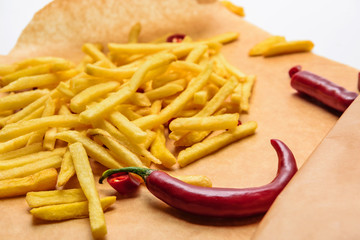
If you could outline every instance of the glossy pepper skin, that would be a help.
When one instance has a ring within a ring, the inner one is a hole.
[[[349,91],[342,87],[322,77],[307,71],[302,71],[300,66],[296,66],[290,69],[289,74],[291,78],[291,86],[299,92],[307,95],[340,112],[344,112],[355,99],[358,95],[357,93]]]
[[[190,185],[176,179],[161,171],[141,168],[129,168],[109,170],[105,172],[100,180],[100,183],[105,178],[113,173],[121,171],[127,171],[136,173],[143,177],[149,191],[155,196],[169,205],[173,207],[189,213],[205,216],[216,217],[243,217],[256,215],[265,213],[279,194],[297,171],[297,167],[295,159],[289,148],[282,141],[272,139],[271,143],[278,155],[278,170],[277,175],[272,182],[266,185],[258,187],[237,189],[235,188],[209,188]]]
[[[126,172],[120,172],[107,177],[107,181],[115,190],[121,194],[130,194],[136,192],[141,184],[139,180],[135,178],[130,174]]]

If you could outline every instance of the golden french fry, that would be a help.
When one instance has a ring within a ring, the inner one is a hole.
[[[46,132],[44,136],[43,144],[43,148],[46,150],[53,150],[55,147],[56,140],[57,128],[49,128]]]
[[[229,63],[221,53],[220,53],[215,56],[219,59],[219,60],[224,66],[227,71],[232,75],[236,77],[239,81],[243,81],[245,78],[247,76],[236,67]]]
[[[77,202],[86,201],[87,199],[83,192],[84,191],[80,188],[75,188],[73,189],[57,190],[29,192],[26,195],[26,201],[29,206],[29,207],[33,208],[45,206],[50,205],[55,205],[60,204]]]
[[[204,141],[193,145],[181,151],[178,156],[178,162],[181,167],[183,167],[195,161],[196,160],[201,158],[231,143],[240,139],[248,136],[254,134],[257,127],[257,122],[251,121],[238,126],[234,130],[222,133],[214,137],[205,139]]]
[[[145,142],[147,136],[146,132],[141,129],[132,122],[128,120],[125,116],[118,112],[114,112],[110,114],[109,119],[112,124],[117,127],[119,131],[123,133],[130,141],[136,144],[140,144],[144,142]]]
[[[134,111],[127,105],[123,105],[123,104],[117,107],[117,108],[121,114],[122,114],[131,121],[141,117],[143,116],[139,114]]]
[[[74,114],[72,115],[57,115],[39,118],[37,119],[33,119],[19,123],[14,123],[6,125],[0,132],[0,141],[4,141],[20,136],[24,134],[30,133],[37,130],[42,129],[49,127],[78,127],[83,125],[79,120],[79,116]]]
[[[29,133],[12,139],[5,142],[1,142],[0,145],[0,153],[5,153],[7,152],[16,150],[25,146],[32,135],[33,134]]]
[[[204,44],[199,44],[201,45],[196,46],[188,55],[185,60],[186,62],[197,63],[200,59],[205,53],[208,49],[208,46]]]
[[[32,90],[34,91],[30,91],[22,92],[1,97],[0,100],[0,111],[12,110],[16,110],[25,107],[39,98],[43,96],[49,92],[48,90]]]
[[[29,104],[25,107],[11,116],[10,117],[6,122],[6,124],[14,123],[18,122],[23,119],[24,119],[35,111],[42,107],[45,102],[49,99],[48,95],[46,95],[39,98],[33,102]],[[43,113],[44,115],[44,112]]]
[[[312,42],[308,40],[299,40],[297,41],[293,41],[281,42],[271,46],[263,53],[263,56],[266,57],[276,56],[278,55],[294,53],[303,52],[307,52],[311,51],[314,46],[313,42]]]
[[[180,135],[181,138],[174,142],[174,145],[177,146],[191,146],[196,143],[200,142],[205,138],[212,132],[210,131],[192,131],[185,134]]]
[[[57,182],[57,187],[61,187],[65,185],[71,177],[75,175],[75,170],[70,152],[68,151],[66,151],[63,157],[63,158],[60,169]]]
[[[156,129],[156,136],[154,140],[151,145],[150,150],[151,153],[160,160],[162,165],[168,168],[172,167],[176,163],[176,159],[174,155],[166,148],[166,139],[164,135],[164,129],[162,125]]]
[[[162,105],[162,100],[157,100],[153,101],[153,102],[151,106],[151,114],[157,114],[161,111]]]
[[[73,160],[73,162],[80,185],[88,201],[88,208],[91,228],[93,236],[97,238],[105,236],[107,232],[105,220],[98,192],[96,188],[94,177],[92,171],[87,154],[84,147],[81,143],[77,142],[69,145],[69,149]]]
[[[207,91],[206,90],[202,90],[197,92],[194,94],[194,96],[193,100],[194,104],[205,105],[208,99],[209,95]]]
[[[92,129],[88,131],[89,136],[90,135],[96,137],[112,152],[115,159],[119,159],[117,160],[122,163],[126,166],[131,166],[144,167],[144,165],[138,157],[133,153],[125,147],[119,143],[116,139],[109,135],[106,131],[99,129]]]
[[[231,2],[229,1],[221,0],[223,1],[220,1],[222,5],[223,5],[230,11],[234,13],[239,16],[243,17],[245,16],[244,9],[243,7],[237,6]]]
[[[50,64],[43,64],[39,65],[19,70],[4,76],[1,80],[3,86],[8,84],[22,77],[32,76],[37,75],[49,73],[51,70],[52,65]]]
[[[198,131],[212,131],[219,130],[232,129],[236,127],[238,123],[239,117],[238,112],[233,114],[224,114],[215,116],[203,117],[178,118],[175,119],[170,123],[169,127],[171,131],[191,130]]]
[[[128,43],[136,43],[138,42],[138,38],[141,30],[141,24],[138,22],[132,26],[129,32],[128,41]]]
[[[12,73],[16,71],[17,67],[17,64],[0,64],[0,76],[4,76]]]
[[[249,101],[252,90],[256,79],[256,76],[252,75],[250,75],[246,77],[246,81],[242,84],[241,94],[240,105],[241,112],[242,111],[247,113],[249,110]]]
[[[206,187],[212,187],[212,183],[210,179],[206,176],[202,175],[180,175],[182,176],[176,175],[178,176],[172,176],[182,181],[192,185]]]
[[[104,166],[110,168],[120,168],[121,166],[104,148],[93,141],[89,138],[76,131],[65,131],[57,133],[56,138],[67,142],[71,144],[78,142],[82,144],[85,148],[90,157],[92,158]]]
[[[17,91],[35,88],[36,87],[40,87],[58,83],[59,80],[55,74],[48,73],[48,74],[37,75],[25,77],[22,77],[10,83],[4,87],[0,89],[0,92],[6,92]]]
[[[54,189],[56,185],[57,173],[56,168],[50,168],[25,177],[19,178],[15,178],[3,180],[0,181],[0,198],[11,197],[19,196],[24,195],[28,192],[33,191],[38,191]]]
[[[95,104],[95,105],[90,107],[86,110],[81,113],[80,116],[81,121],[82,121],[86,123],[99,119],[111,111],[118,105],[124,102],[131,97],[134,92],[130,90],[129,86],[125,86],[123,87],[106,98],[99,103]]]
[[[45,159],[41,159],[35,162],[32,162],[21,166],[15,167],[10,169],[0,170],[0,180],[8,179],[13,178],[23,177],[34,174],[42,170],[50,168],[59,168],[61,164],[62,159],[63,158],[57,155],[56,155]]]
[[[141,118],[137,119],[133,121],[136,125],[143,129],[150,129],[155,127],[166,122],[176,115],[176,113],[180,111],[193,96],[193,94],[201,89],[207,82],[210,76],[212,70],[211,65],[208,65],[202,73],[201,73],[189,83],[188,87],[169,105],[163,109],[158,115],[151,115]]]
[[[57,86],[56,88],[57,92],[58,92],[62,95],[66,97],[71,99],[71,98],[75,96],[75,94],[70,88],[69,84],[64,82],[60,82]]]
[[[45,106],[42,106],[40,107],[33,112],[26,116],[22,119],[18,121],[19,123],[25,121],[37,118],[40,118],[42,115],[45,108]],[[7,121],[7,124],[11,122]],[[8,119],[11,120],[11,119],[12,118]]]
[[[170,82],[158,88],[153,89],[146,92],[145,93],[145,94],[151,102],[152,101],[162,99],[167,97],[172,96],[184,90],[184,87],[178,84]]]
[[[82,48],[82,51],[90,56],[96,61],[103,61],[109,67],[114,68],[115,66],[110,60],[110,59],[106,57],[106,55],[102,52],[101,51],[97,45],[89,43],[85,43]]]
[[[5,160],[12,159],[20,157],[34,153],[39,152],[42,150],[42,143],[38,142],[40,143],[34,143],[18,149],[6,152],[0,154],[0,161]]]
[[[135,72],[137,68],[135,67],[126,67],[110,68],[106,68],[98,66],[94,64],[87,64],[85,68],[85,72],[89,75],[91,76],[105,78],[114,80],[119,81],[123,81],[124,79],[131,78]]]
[[[70,108],[73,112],[78,113],[79,113],[85,110],[87,104],[108,93],[112,91],[120,85],[118,82],[110,81],[111,82],[100,83],[85,89],[73,97],[70,102]]]
[[[136,106],[144,107],[148,107],[152,105],[151,104],[150,100],[147,96],[147,95],[143,93],[135,92],[132,96],[132,97],[133,98],[129,99],[132,104]]]
[[[249,56],[256,56],[263,55],[267,50],[267,49],[273,45],[283,42],[287,42],[286,41],[285,37],[281,36],[271,36],[266,39],[258,43],[252,48],[251,48],[249,52]]]
[[[53,156],[61,156],[65,153],[65,148],[58,148],[52,151],[42,151],[15,158],[0,161],[0,170],[3,170],[10,169],[28,164],[42,159],[46,159]]]
[[[96,84],[103,83],[107,80],[105,79],[95,77],[83,76],[79,76],[81,77],[77,77],[70,79],[70,83],[69,85],[71,90],[76,94],[82,91],[87,88],[92,86]]]
[[[89,216],[89,211],[91,217],[91,213],[89,210],[90,203],[83,201],[84,202],[67,203],[47,206],[36,208],[31,209],[30,212],[34,217],[45,220],[52,221],[58,221],[72,219],[81,218],[85,218]],[[102,211],[106,211],[116,200],[116,196],[105,197],[100,199]],[[96,236],[102,236],[106,234],[106,229],[104,230],[97,230],[101,232],[92,232]]]
[[[235,32],[229,32],[221,34],[208,38],[199,42],[215,42],[219,43],[224,44],[237,40],[239,36],[239,33]]]

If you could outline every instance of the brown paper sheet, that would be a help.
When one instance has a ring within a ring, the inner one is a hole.
[[[168,1],[154,0],[130,1],[108,0],[57,0],[36,14],[24,31],[9,56],[1,57],[0,62],[12,62],[28,57],[47,55],[65,57],[76,61],[82,58],[81,47],[84,42],[125,42],[131,25],[138,21],[142,23],[141,41],[149,41],[168,33],[184,33],[198,39],[229,31],[240,32],[239,40],[223,47],[223,52],[228,60],[245,73],[257,75],[257,81],[252,95],[250,113],[241,117],[241,121],[256,120],[259,126],[255,135],[242,140],[182,169],[173,169],[174,174],[203,174],[211,178],[213,186],[244,187],[258,186],[268,183],[275,175],[277,167],[277,157],[270,144],[270,138],[278,138],[285,142],[293,152],[300,167],[339,118],[336,114],[299,97],[289,85],[288,69],[294,65],[301,64],[304,69],[315,72],[336,82],[351,90],[355,90],[356,70],[310,53],[304,53],[268,58],[248,58],[247,53],[254,44],[270,35],[230,12],[217,2],[210,1],[180,0]],[[118,195],[118,200],[105,215],[108,228],[108,239],[250,239],[262,217],[231,220],[203,218],[182,213],[169,207],[154,197],[143,187],[137,195],[132,197],[122,197]],[[6,239],[43,239],[51,237],[53,239],[91,239],[91,234],[88,219],[82,219],[50,223],[33,219],[24,198],[0,199],[0,237]],[[99,185],[100,196],[112,195],[115,191],[107,185]],[[97,179],[104,169],[94,163],[94,173]]]
[[[360,124],[360,99],[357,99],[351,106],[342,116],[334,127],[322,142],[316,149],[304,165],[286,188],[277,199],[260,224],[253,239],[259,240],[306,239],[332,239],[336,240],[345,239],[360,239],[360,234],[358,226],[358,220],[360,213],[360,206],[359,202],[360,196],[360,183],[359,179],[360,173],[360,150],[359,146],[360,136],[358,131]]]

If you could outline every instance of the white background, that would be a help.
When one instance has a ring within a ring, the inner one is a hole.
[[[298,40],[303,39],[312,40],[315,44],[313,51],[314,53],[345,64],[360,69],[360,0],[273,0],[269,1],[265,0],[231,0],[236,4],[245,8],[245,19],[250,22],[275,35],[283,35],[289,40]],[[51,0],[0,0],[0,54],[5,55],[11,50],[22,30],[32,18],[33,14],[47,4]]]

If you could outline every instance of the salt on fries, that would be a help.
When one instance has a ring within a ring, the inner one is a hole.
[[[90,165],[88,156],[107,168],[117,168],[125,166],[149,167],[152,163],[167,168],[183,167],[231,143],[254,133],[257,125],[252,121],[239,124],[240,115],[249,111],[249,102],[256,76],[245,74],[227,61],[220,52],[222,45],[236,40],[239,34],[231,32],[196,41],[187,36],[182,42],[170,43],[160,39],[149,43],[138,42],[141,27],[138,22],[130,29],[128,43],[108,43],[109,53],[104,53],[102,44],[84,43],[82,50],[86,55],[81,63],[76,65],[64,59],[51,57],[41,57],[28,59],[9,65],[0,65],[0,91],[2,95],[0,101],[0,197],[9,197],[25,195],[34,217],[52,221],[89,217],[93,237],[102,237],[107,233],[104,212],[117,199],[113,196],[100,197]],[[205,176],[177,176],[182,180],[192,184],[211,187],[211,181]],[[66,189],[67,182],[75,175],[82,189]],[[180,150],[171,146],[170,138],[176,146],[186,147]]]

